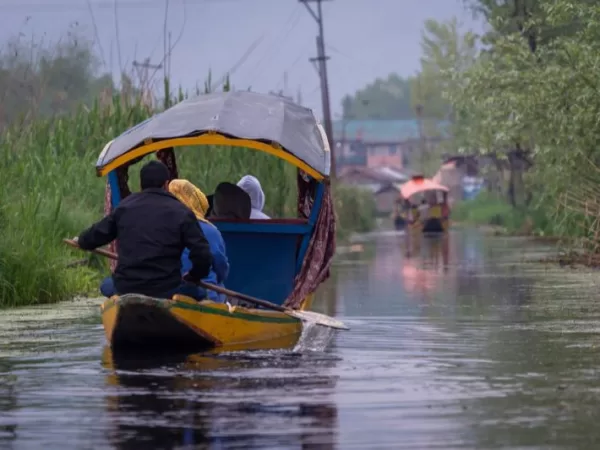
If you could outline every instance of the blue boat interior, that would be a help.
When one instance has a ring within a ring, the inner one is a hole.
[[[225,242],[227,255],[230,265],[230,273],[224,284],[228,289],[281,305],[292,292],[296,275],[300,271],[320,209],[324,189],[323,184],[319,184],[311,213],[309,219],[231,220],[213,220],[214,225],[220,230]],[[111,172],[108,179],[111,186],[113,208],[119,203],[120,198],[116,176]]]
[[[215,226],[220,230],[225,242],[227,255],[230,265],[230,273],[224,284],[229,289],[278,304],[282,304],[292,291],[297,270],[297,260],[299,248],[304,238],[311,235],[312,227],[307,220],[295,220],[291,219],[287,221],[277,221],[261,220],[238,222],[232,222],[214,221]]]
[[[230,266],[230,273],[224,284],[229,289],[280,305],[286,300],[293,290],[295,277],[301,268],[314,228],[319,213],[324,189],[321,183],[317,189],[315,200],[309,219],[279,219],[235,221],[213,220],[214,225],[220,230],[226,245],[226,251]]]

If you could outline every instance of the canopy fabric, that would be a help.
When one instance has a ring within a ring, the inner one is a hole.
[[[315,292],[318,287],[330,277],[330,270],[336,247],[336,220],[331,193],[331,187],[329,183],[324,183],[321,203],[314,227],[313,233],[308,246],[299,272],[296,276],[293,291],[283,305],[293,308],[298,308],[306,296]],[[309,219],[313,209],[317,193],[317,180],[311,180],[302,172],[298,170],[298,209],[299,217]]]
[[[106,145],[99,157],[96,166],[98,173],[105,174],[107,164],[114,168],[116,162],[123,163],[139,155],[130,152],[157,141],[196,137],[207,134],[217,134],[233,140],[227,145],[235,145],[235,140],[243,140],[239,146],[248,146],[248,141],[256,141],[287,153],[325,177],[329,175],[330,163],[330,150],[320,126],[311,109],[296,104],[290,100],[281,96],[243,91],[203,95],[185,100],[165,111],[154,116],[130,129]],[[253,148],[261,149],[259,144]],[[147,153],[154,150],[149,148]]]
[[[418,193],[428,191],[438,191],[449,192],[448,188],[429,179],[425,178],[419,179],[414,179],[407,182],[399,186],[401,194],[403,198],[408,199],[412,196]]]

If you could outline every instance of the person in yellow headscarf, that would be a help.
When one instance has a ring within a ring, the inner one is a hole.
[[[211,223],[205,217],[209,207],[209,203],[206,196],[202,191],[187,180],[183,179],[175,179],[170,182],[168,188],[169,192],[190,209],[195,215],[209,245],[213,258],[213,263],[209,275],[202,280],[205,282],[222,286],[226,279],[229,273],[229,265],[224,240],[219,230]],[[182,255],[182,274],[186,273],[191,267],[191,263],[188,256],[190,251],[186,248]],[[225,297],[209,290],[207,293],[208,298],[214,301],[225,302]]]

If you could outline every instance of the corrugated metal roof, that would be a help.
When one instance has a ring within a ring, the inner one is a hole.
[[[344,126],[346,139],[355,139],[361,135],[364,142],[396,142],[419,138],[419,127],[417,119],[414,120],[342,120],[334,121],[333,126],[334,139],[341,140],[344,136]],[[447,125],[448,121],[440,121],[440,129]]]
[[[389,167],[380,167],[376,169],[385,175],[395,179],[395,181],[402,181],[407,180],[411,177],[407,174],[399,171],[393,168]]]
[[[354,176],[362,177],[364,179],[375,180],[379,182],[402,182],[410,178],[408,175],[395,169],[385,166],[373,168],[369,167],[362,167],[357,166],[353,167],[343,167],[338,176],[341,180],[345,180]]]

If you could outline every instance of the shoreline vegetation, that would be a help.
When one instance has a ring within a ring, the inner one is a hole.
[[[536,242],[555,245],[557,254],[533,261],[545,264],[554,264],[564,267],[577,267],[600,268],[600,254],[588,252],[581,245],[581,238],[577,236],[568,236],[562,235],[558,232],[553,233],[552,227],[541,228],[543,223],[539,218],[544,216],[539,213],[531,215],[529,210],[519,210],[499,198],[491,196],[487,192],[483,192],[473,200],[459,202],[452,211],[452,226],[458,228],[467,227],[474,228],[493,235],[520,238],[526,238]]]
[[[540,220],[545,214],[526,208],[520,208],[512,206],[503,197],[483,191],[473,200],[459,201],[452,207],[451,218],[454,224],[475,226],[481,229],[485,229],[499,235],[524,236],[542,238],[550,236],[554,238],[559,238],[551,234],[552,230],[546,227]]]
[[[76,235],[102,217],[106,179],[95,177],[94,164],[104,145],[111,139],[162,109],[149,106],[143,93],[124,75],[120,87],[113,86],[112,77],[94,75],[94,56],[89,45],[81,42],[71,42],[39,55],[35,63],[30,62],[30,52],[21,57],[0,57],[0,91],[7,92],[0,105],[0,227],[0,308],[59,302],[83,294],[97,293],[100,278],[108,272],[108,263],[95,255],[77,255],[62,243],[62,239]],[[206,192],[212,192],[217,184],[224,180],[236,182],[245,174],[252,174],[260,179],[266,198],[265,211],[274,217],[296,217],[296,180],[294,167],[269,155],[237,148],[180,148],[177,153],[181,177],[187,178]],[[352,187],[334,184],[334,198],[339,237],[342,241],[353,232],[369,231],[373,226],[372,201],[367,195]],[[130,169],[130,186],[135,192],[139,183],[139,163]],[[166,106],[186,97],[180,88],[176,98],[164,102]],[[77,97],[77,85],[84,94]],[[91,97],[88,91],[94,89],[97,93]]]
[[[487,190],[472,200],[455,204],[450,220],[458,226],[477,226],[498,235],[526,237],[556,245],[556,256],[548,259],[562,265],[580,264],[600,268],[600,166],[598,112],[600,85],[596,69],[600,63],[600,5],[588,0],[557,0],[553,2],[492,2],[485,0],[465,0],[465,4],[489,25],[482,35],[462,30],[456,18],[447,22],[426,21],[423,28],[421,66],[418,75],[404,79],[394,75],[376,81],[343,100],[343,119],[422,119],[423,143],[441,140],[440,146],[424,146],[420,157],[424,172],[436,171],[443,156],[475,161],[478,174],[486,180]],[[85,292],[96,292],[100,270],[108,270],[106,262],[93,255],[76,255],[61,245],[61,239],[75,235],[101,217],[105,181],[94,176],[94,161],[106,142],[153,113],[188,96],[182,89],[170,89],[169,74],[165,73],[162,106],[156,106],[154,81],[134,71],[122,73],[118,85],[93,50],[93,44],[72,31],[55,45],[41,46],[21,38],[8,42],[0,56],[0,172],[3,176],[0,193],[0,307],[55,302]],[[260,178],[267,199],[266,212],[275,217],[295,216],[295,185],[294,168],[269,156],[235,148],[178,150],[180,173],[208,193],[222,180],[236,181],[248,172]],[[373,197],[360,189],[337,183],[333,186],[340,244],[348,241],[352,234],[375,229]],[[214,84],[209,76],[203,88],[196,85],[195,94],[230,88],[228,78]],[[138,185],[137,167],[131,168],[131,187]]]
[[[420,69],[416,75],[403,78],[396,73],[375,81],[344,101],[344,119],[376,119],[380,118],[419,119],[421,145],[419,157],[420,171],[431,178],[440,167],[440,158],[450,163],[439,175],[456,187],[464,176],[483,177],[487,190],[475,200],[457,204],[451,220],[464,223],[497,227],[493,232],[511,235],[530,236],[534,239],[557,242],[557,261],[576,261],[595,266],[600,259],[600,132],[598,125],[600,106],[600,79],[597,69],[600,63],[600,3],[587,0],[522,1],[512,0],[464,0],[464,6],[486,25],[483,31],[465,30],[456,18],[446,21],[426,20],[422,29]]]
[[[600,30],[599,25],[600,4],[583,0],[557,0],[553,2],[492,2],[481,0],[470,0],[467,4],[488,26],[486,32],[469,40],[471,44],[464,52],[431,52],[424,67],[442,89],[447,111],[451,113],[450,129],[452,152],[475,157],[479,165],[479,172],[498,195],[485,192],[474,200],[457,205],[454,219],[460,222],[502,226],[507,234],[526,236],[556,243],[556,256],[548,259],[562,265],[581,264],[593,267],[600,266],[600,160],[597,125],[600,81],[596,68],[600,60],[599,46]],[[437,49],[456,48],[446,44],[463,41],[470,34],[457,31],[453,34],[431,33],[428,42]]]

